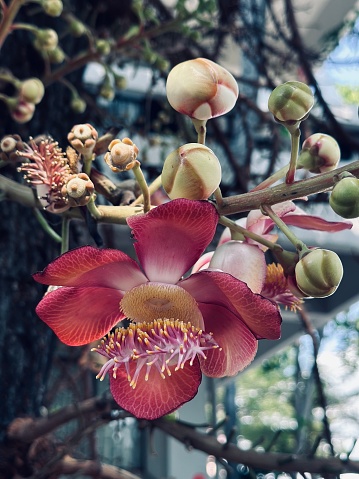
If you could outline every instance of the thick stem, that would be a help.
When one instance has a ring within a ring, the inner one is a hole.
[[[0,25],[0,49],[5,41],[11,29],[14,20],[18,12],[22,6],[25,2],[25,0],[13,0],[8,7],[4,13],[2,21]]]
[[[160,174],[150,185],[148,185],[149,194],[151,195],[155,192],[161,187],[162,183],[162,178]],[[135,201],[130,204],[133,206],[143,204],[144,200],[144,197],[142,193]]]
[[[150,194],[148,185],[144,176],[139,162],[136,162],[135,166],[132,169],[133,172],[139,185],[142,192],[143,200],[143,207],[144,213],[146,213],[150,210],[151,206],[150,199]]]
[[[289,130],[291,137],[291,154],[288,172],[287,171],[286,178],[286,184],[290,184],[294,182],[297,161],[299,148],[300,136],[300,131],[299,127],[293,131]]]
[[[204,145],[205,144],[206,136],[206,126],[207,120],[198,120],[193,118],[191,119],[197,133],[198,137],[197,142]]]

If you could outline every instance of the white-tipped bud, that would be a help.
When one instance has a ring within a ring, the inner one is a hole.
[[[221,179],[221,166],[217,157],[210,148],[198,143],[190,143],[182,146],[168,155],[164,163],[162,174],[162,184],[165,191],[171,199],[182,198],[186,198],[192,200],[201,200],[208,199],[219,186]]]
[[[302,149],[297,162],[297,169],[303,168],[313,173],[323,173],[335,169],[340,161],[340,149],[336,140],[332,137],[326,134],[321,133],[317,133],[310,136],[303,142]]]
[[[235,79],[227,70],[215,63],[205,58],[198,58],[196,59],[183,62],[175,66],[168,75],[166,87],[168,101],[175,110],[188,116],[191,118],[203,121],[222,115],[230,111],[234,106],[238,97],[238,85]]]

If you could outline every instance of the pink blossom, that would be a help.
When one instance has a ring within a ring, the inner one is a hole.
[[[97,351],[109,359],[99,374],[100,379],[109,372],[111,392],[120,406],[141,418],[153,419],[174,410],[195,395],[201,380],[201,372],[212,377],[235,375],[252,361],[257,351],[257,339],[276,339],[280,337],[281,318],[277,304],[253,292],[245,283],[224,272],[204,270],[183,279],[183,275],[193,266],[213,238],[219,217],[214,206],[208,202],[178,199],[159,206],[145,215],[138,215],[127,219],[135,240],[135,247],[139,264],[119,250],[99,249],[88,246],[71,251],[59,257],[34,277],[40,283],[62,287],[46,295],[38,305],[37,312],[41,319],[53,329],[61,341],[69,345],[86,344],[100,338],[126,317],[132,321],[130,328],[122,328],[112,333],[98,345]]]

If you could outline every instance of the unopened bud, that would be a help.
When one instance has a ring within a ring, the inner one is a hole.
[[[98,134],[96,129],[90,124],[80,124],[74,126],[71,131],[68,135],[68,140],[71,145],[80,153],[88,155],[92,153],[95,146],[98,138]]]
[[[132,169],[136,165],[137,161],[137,156],[139,151],[136,145],[128,138],[124,138],[122,141],[118,139],[112,140],[108,147],[109,151],[105,154],[104,159],[113,172],[119,172]]]
[[[235,105],[238,95],[238,85],[235,79],[227,70],[215,63],[205,58],[197,58],[197,59],[185,61],[175,66],[168,75],[166,87],[168,101],[175,110],[188,116],[191,118],[203,121],[222,115],[230,111]]]
[[[44,95],[45,89],[43,83],[37,78],[30,78],[21,82],[19,89],[19,97],[25,101],[36,104],[40,103]]]
[[[13,162],[15,163],[23,160],[17,153],[19,149],[20,151],[24,149],[24,144],[20,136],[16,134],[12,135],[7,135],[2,138],[0,142],[0,160],[8,162]]]
[[[61,15],[63,8],[63,4],[61,0],[42,0],[42,5],[44,12],[48,15],[53,17],[57,17]]]
[[[105,82],[101,87],[99,93],[101,97],[108,101],[112,101],[114,99],[115,95],[115,91],[114,87],[109,83],[111,82]]]
[[[218,159],[211,149],[204,145],[197,143],[190,143],[182,146],[168,155],[164,163],[162,173],[162,184],[165,191],[171,199],[182,198],[186,198],[192,200],[201,200],[208,199],[219,186],[221,179],[221,166]]]
[[[54,64],[58,64],[62,63],[65,59],[65,53],[61,47],[59,46],[58,46],[52,50],[47,52],[48,60],[49,58],[50,63]]]
[[[31,120],[34,114],[35,110],[35,104],[33,103],[22,100],[19,100],[14,107],[10,107],[10,114],[13,120],[14,120],[18,123],[25,123]]]
[[[282,122],[297,122],[305,119],[314,105],[314,97],[310,88],[304,83],[296,81],[290,81],[276,87],[271,94],[268,101],[268,107],[271,112],[277,121]]]
[[[71,109],[76,113],[80,113],[79,114],[83,113],[86,109],[86,103],[83,99],[78,96],[74,96],[71,100],[70,105]]]
[[[58,36],[55,30],[51,29],[38,29],[35,34],[34,46],[38,51],[48,52],[56,48],[58,44]]]
[[[70,34],[75,37],[79,37],[85,34],[87,30],[87,28],[84,23],[83,23],[71,15],[72,16],[68,15],[69,27]]]
[[[61,191],[62,195],[66,198],[70,206],[83,206],[87,204],[90,200],[94,192],[94,185],[86,173],[80,173],[79,174],[70,176],[68,182],[63,186]]]
[[[339,256],[333,251],[322,249],[315,249],[306,254],[297,264],[295,268],[295,275],[297,286],[303,293],[311,297],[321,298],[329,296],[335,292],[341,282],[343,275],[343,267]]]
[[[105,56],[109,54],[111,51],[111,45],[109,41],[105,39],[97,39],[96,42],[96,49],[98,53]]]
[[[302,149],[297,162],[297,169],[303,168],[313,173],[323,173],[335,169],[339,163],[340,157],[340,149],[336,140],[332,137],[326,134],[321,133],[317,133],[310,136],[303,142]]]
[[[352,176],[347,176],[349,177],[342,178],[334,187],[331,194],[329,199],[329,203],[332,209],[339,215],[344,218],[354,218],[359,217],[359,179]]]

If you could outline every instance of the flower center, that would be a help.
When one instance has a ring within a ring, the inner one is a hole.
[[[203,327],[203,318],[195,300],[189,293],[182,288],[176,285],[152,282],[149,282],[138,286],[125,293],[120,303],[121,310],[130,320],[141,322],[150,322],[162,318],[181,318],[182,321],[190,323],[198,327]]]
[[[262,289],[261,294],[267,298],[284,305],[286,309],[287,308],[294,312],[300,309],[300,305],[303,303],[303,299],[298,298],[291,292],[289,288],[287,279],[284,275],[283,267],[279,264],[272,263],[272,264],[267,265],[267,273],[266,277],[265,282]]]
[[[96,377],[102,381],[110,370],[112,377],[116,379],[117,370],[121,367],[125,367],[129,384],[134,390],[141,372],[144,368],[145,380],[147,382],[152,366],[164,380],[166,375],[171,376],[170,366],[175,365],[174,372],[182,368],[188,360],[191,366],[197,354],[205,359],[205,350],[219,348],[211,333],[207,333],[202,330],[182,321],[165,319],[161,319],[151,322],[130,324],[128,328],[120,328],[103,339],[98,347],[92,349],[108,359]],[[135,363],[134,372],[131,376],[130,367],[131,363]]]

